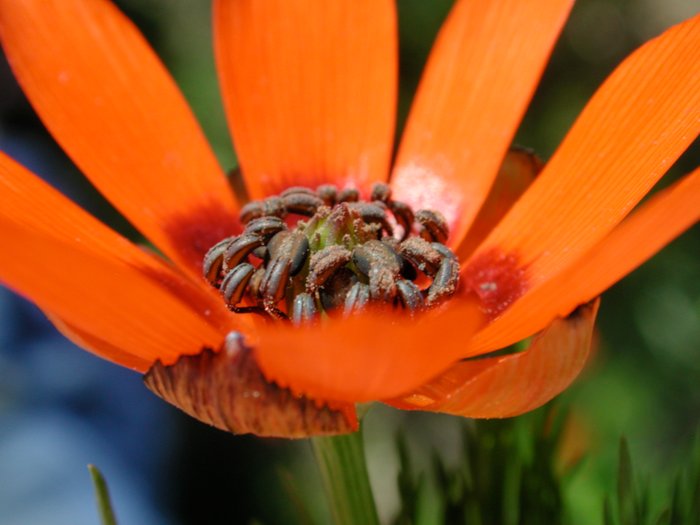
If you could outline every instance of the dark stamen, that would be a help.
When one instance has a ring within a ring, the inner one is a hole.
[[[361,282],[357,282],[349,291],[346,297],[344,308],[346,315],[348,315],[363,309],[370,300],[369,286]]]
[[[229,271],[245,260],[248,255],[255,249],[265,244],[265,238],[255,235],[249,235],[245,233],[230,242],[227,247],[223,257],[223,268],[224,272]]]
[[[446,220],[439,212],[432,210],[419,210],[415,215],[415,220],[421,225],[420,236],[427,240],[442,243],[446,243],[449,233],[449,229]]]
[[[317,188],[317,192],[318,196],[322,199],[325,205],[331,207],[335,205],[337,201],[337,196],[338,192],[336,187],[332,185],[322,185]]]
[[[233,238],[226,238],[216,244],[208,251],[203,260],[203,276],[214,286],[218,286],[222,279],[224,255],[229,245],[233,240]]]
[[[242,263],[230,271],[222,281],[220,288],[226,302],[230,306],[236,306],[242,299],[246,289],[256,269],[250,264],[246,263]]]
[[[317,313],[317,311],[314,299],[310,293],[300,293],[294,298],[291,318],[294,323],[298,325],[313,321]]]
[[[275,197],[269,197],[262,201],[252,201],[245,205],[241,210],[240,218],[242,223],[246,224],[252,220],[259,217],[268,216],[280,217],[282,218],[286,216],[286,210],[283,200],[279,197],[273,196]]]
[[[438,251],[434,249],[430,243],[419,237],[412,237],[402,242],[399,247],[400,255],[412,265],[416,269],[430,276],[434,276],[438,271],[440,263],[444,257]]]
[[[389,185],[384,183],[378,183],[374,185],[371,194],[371,201],[379,201],[388,203],[391,196],[391,189]]]
[[[340,191],[333,185],[322,185],[315,191],[302,187],[290,187],[279,195],[246,204],[241,210],[241,220],[245,226],[241,235],[222,240],[209,250],[203,261],[203,274],[212,285],[219,288],[228,307],[235,313],[257,313],[273,319],[291,320],[295,325],[311,322],[322,312],[342,311],[346,316],[361,310],[374,301],[413,312],[439,304],[454,294],[459,284],[459,264],[453,252],[444,245],[449,233],[446,221],[439,212],[428,210],[413,211],[406,203],[392,200],[391,187],[381,182],[373,187],[369,202],[360,200],[360,192],[351,188]],[[287,215],[302,215],[310,218],[293,226]]]
[[[327,280],[348,263],[352,257],[352,253],[348,250],[341,246],[336,245],[332,245],[324,248],[313,255],[310,260],[309,267],[309,272],[306,281],[306,288],[309,293],[315,293],[319,288],[325,284]]]
[[[416,311],[423,307],[424,300],[420,290],[414,282],[406,280],[400,280],[396,283],[397,287],[398,295],[402,305],[407,309],[412,312]]]
[[[338,196],[338,202],[357,202],[359,199],[359,192],[355,189],[349,188],[341,191]]]
[[[245,233],[251,235],[256,235],[262,237],[267,240],[277,233],[283,230],[286,230],[286,224],[279,217],[269,216],[264,216],[262,217],[256,218],[247,223],[245,227]]]

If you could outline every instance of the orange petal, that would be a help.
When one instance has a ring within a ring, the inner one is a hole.
[[[0,258],[0,280],[35,303],[75,340],[84,342],[88,348],[113,361],[142,370],[142,364],[159,359],[172,363],[179,355],[197,353],[205,346],[218,348],[225,332],[237,328],[230,325],[234,319],[223,307],[221,301],[207,290],[196,285],[100,223],[33,175],[4,155],[0,153],[0,234],[6,256]]]
[[[214,243],[230,234],[236,220],[237,205],[217,162],[184,99],[165,69],[136,28],[110,3],[105,0],[3,0],[0,4],[0,37],[13,70],[30,101],[50,132],[77,165],[104,195],[154,243],[172,259],[195,273],[200,274],[202,256]]]
[[[152,364],[151,362],[139,356],[126,352],[122,349],[115,346],[95,334],[87,332],[81,329],[66,323],[59,318],[45,311],[47,317],[62,335],[78,346],[95,354],[125,367],[143,372],[149,369]]]
[[[583,369],[589,354],[594,323],[599,304],[598,300],[577,310],[570,317],[556,320],[540,334],[536,336],[528,349],[522,352],[501,357],[470,360],[459,363],[437,378],[400,399],[389,403],[400,408],[428,410],[476,418],[512,417],[540,407],[567,388]]]
[[[534,288],[553,278],[580,257],[619,223],[660,178],[700,132],[700,15],[672,28],[640,48],[621,64],[592,98],[553,157],[536,180],[477,251],[463,273],[466,283],[499,312],[526,290]],[[508,294],[502,298],[501,281],[510,281],[520,271],[518,286],[508,282]],[[509,263],[500,268],[494,267],[507,259]]]
[[[526,294],[476,336],[473,345],[473,353],[507,346],[539,330],[557,316],[565,316],[577,306],[597,296],[640,265],[660,250],[668,243],[700,219],[700,168],[669,188],[658,193],[631,215],[569,268],[550,281]]]
[[[371,182],[385,180],[388,174],[394,128],[397,79],[397,33],[395,7],[391,0],[306,0],[291,2],[287,0],[216,0],[214,8],[216,57],[228,120],[250,196],[260,198],[298,184],[313,186],[330,182],[367,188]]]
[[[462,301],[451,301],[444,312],[428,312],[415,319],[401,317],[390,311],[367,312],[345,320],[332,319],[318,326],[296,328],[285,325],[261,332],[255,345],[257,361],[266,377],[295,392],[305,394],[313,398],[345,402],[361,402],[392,397],[416,387],[438,374],[462,356],[469,340],[482,323],[483,319],[476,305]]]
[[[458,247],[455,252],[460,260],[466,260],[469,256],[487,236],[529,186],[541,170],[544,164],[538,157],[528,150],[515,148],[508,151],[486,200],[468,231],[467,235]]]
[[[459,244],[486,197],[533,93],[556,40],[572,6],[574,0],[492,0],[486,1],[460,0],[453,8],[435,43],[409,116],[392,180],[395,198],[410,203],[415,207],[439,209],[446,217],[452,229],[451,246]]]

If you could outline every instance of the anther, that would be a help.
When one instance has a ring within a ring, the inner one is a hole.
[[[234,268],[240,263],[255,249],[264,245],[265,241],[262,237],[255,235],[243,234],[228,244],[223,257],[223,266],[224,272]]]
[[[396,281],[397,275],[386,268],[382,267],[374,268],[369,271],[369,284],[370,298],[376,301],[391,302],[397,293]]]
[[[409,205],[392,199],[390,185],[379,183],[373,186],[369,201],[360,201],[359,191],[351,188],[340,191],[332,184],[320,185],[315,191],[301,187],[288,188],[279,195],[246,204],[240,213],[244,229],[241,235],[221,240],[204,257],[202,269],[205,278],[220,290],[228,308],[237,313],[257,313],[273,319],[291,319],[295,324],[307,323],[321,312],[343,311],[345,316],[364,308],[371,302],[381,302],[413,313],[440,303],[456,292],[459,276],[459,264],[452,251],[443,244],[449,233],[447,223],[439,212],[424,209],[414,214]],[[310,217],[290,226],[290,214]],[[427,277],[430,282],[419,286]]]
[[[335,205],[337,201],[338,191],[335,185],[326,184],[318,187],[316,191],[317,195],[322,199],[325,205],[331,207]]]
[[[352,188],[345,188],[339,193],[337,198],[338,202],[357,202],[359,199],[359,193],[356,189]]]
[[[284,190],[280,193],[280,197],[284,198],[291,195],[304,194],[312,196],[316,196],[316,192],[306,187],[300,186],[293,186]]]
[[[453,295],[456,291],[458,285],[460,268],[456,257],[444,257],[428,291],[427,300],[427,304],[432,306]]]
[[[251,298],[257,302],[261,297],[261,291],[262,281],[264,277],[265,273],[265,268],[261,266],[255,270],[248,284],[247,290],[248,294]]]
[[[208,251],[203,260],[203,274],[207,281],[214,286],[218,286],[222,276],[223,262],[224,256],[228,246],[233,240],[233,238],[226,238],[216,244]]]
[[[358,278],[355,272],[346,267],[342,267],[326,280],[323,285],[318,291],[322,308],[327,311],[342,310],[344,306],[347,296],[351,288],[358,282]]]
[[[359,271],[365,275],[369,275],[372,268],[382,267],[387,269],[393,274],[398,274],[400,270],[400,261],[392,248],[387,244],[377,240],[370,240],[354,249],[353,254],[353,261]]]
[[[250,264],[244,263],[239,265],[229,272],[223,280],[220,288],[227,305],[232,306],[236,306],[242,299],[250,280],[256,269]]]
[[[351,204],[351,209],[355,210],[360,216],[363,221],[370,224],[377,224],[386,231],[388,235],[393,235],[393,229],[386,216],[386,212],[380,201],[371,203],[361,202]]]
[[[283,259],[289,261],[289,271],[291,276],[297,275],[302,269],[308,256],[310,248],[308,238],[302,233],[298,231],[281,231],[274,236],[267,245],[267,249],[271,260],[278,259]]]
[[[370,300],[369,286],[366,284],[358,281],[350,289],[346,296],[344,307],[344,312],[346,316],[361,310],[367,305]]]
[[[388,203],[391,197],[391,189],[389,185],[384,183],[377,183],[373,186],[370,199],[373,201],[379,201],[383,202]]]
[[[267,241],[274,235],[279,232],[287,229],[285,222],[278,217],[268,216],[256,218],[246,224],[245,229],[246,234],[256,235],[261,237]]]
[[[308,293],[300,293],[295,297],[293,302],[291,319],[294,324],[299,325],[313,321],[317,313],[316,305],[312,296]]]
[[[396,294],[395,282],[400,272],[400,261],[392,248],[388,245],[377,240],[371,240],[353,250],[353,261],[360,272],[368,276],[369,280],[369,289],[371,300],[390,301]]]
[[[437,272],[443,258],[439,252],[432,247],[430,243],[419,237],[412,237],[402,242],[399,246],[399,254],[416,269],[430,276],[434,276]]]
[[[255,218],[265,215],[263,208],[262,203],[258,201],[251,201],[243,206],[241,210],[240,217],[242,223],[246,223]]]
[[[398,201],[390,201],[389,206],[397,222],[401,227],[403,231],[400,239],[403,240],[409,236],[415,219],[412,209],[405,203]]]
[[[242,207],[240,217],[242,223],[245,224],[256,218],[267,216],[272,216],[284,218],[287,214],[283,200],[279,197],[273,196],[260,201],[251,201]]]
[[[260,286],[260,294],[262,297],[264,306],[266,311],[272,312],[276,304],[280,302],[285,295],[290,273],[290,261],[282,258],[274,258],[267,267]]]
[[[415,216],[415,220],[421,225],[420,236],[428,241],[435,241],[443,244],[447,241],[449,234],[449,228],[443,215],[437,211],[424,209],[416,212]]]
[[[420,290],[416,284],[406,279],[397,281],[396,285],[397,289],[397,295],[403,307],[412,312],[416,311],[423,307],[423,297]]]
[[[456,260],[456,256],[448,247],[441,243],[437,242],[433,242],[429,245],[444,257],[454,259]]]
[[[352,256],[351,252],[339,245],[331,245],[317,252],[310,258],[309,271],[306,281],[306,290],[310,293],[314,293],[320,287],[337,271],[351,260]]]
[[[314,193],[298,192],[292,192],[282,197],[286,210],[290,213],[312,217],[315,214],[318,208],[323,205],[323,200]]]

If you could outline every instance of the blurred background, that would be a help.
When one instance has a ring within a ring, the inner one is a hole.
[[[294,485],[319,523],[325,520],[319,479],[307,443],[232,436],[197,423],[154,397],[141,383],[141,377],[79,350],[61,337],[32,305],[3,288],[0,292],[0,524],[98,523],[86,464],[98,464],[110,484],[119,519],[125,524],[289,523],[283,509],[289,502],[289,485]],[[586,449],[586,458],[564,494],[574,523],[599,523],[603,494],[613,492],[618,440],[623,433],[628,438],[637,469],[652,479],[663,478],[684,462],[700,417],[700,230],[696,227],[604,295],[599,318],[599,349],[587,371],[563,397],[572,414],[571,442]],[[698,12],[696,0],[582,0],[575,7],[516,140],[547,159],[597,86],[628,53],[666,28]],[[212,55],[209,3],[180,0],[121,0],[116,3],[136,22],[173,74],[193,108],[226,171],[236,165],[221,106]],[[17,86],[3,58],[0,64],[0,148],[54,185],[110,225],[135,239],[139,236],[86,182],[48,135]],[[390,520],[398,507],[396,432],[404,428],[419,468],[437,447],[451,462],[458,458],[460,425],[454,418],[404,413],[374,406],[365,421],[371,475],[383,519]],[[401,44],[399,123],[403,122],[432,41],[452,2],[448,0],[398,0]],[[671,169],[662,186],[700,165],[700,149],[697,144]]]

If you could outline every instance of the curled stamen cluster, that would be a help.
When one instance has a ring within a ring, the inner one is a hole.
[[[451,250],[444,245],[450,232],[440,212],[429,210],[414,211],[407,204],[391,199],[391,190],[387,184],[375,184],[369,201],[361,201],[358,190],[348,189],[340,191],[332,185],[322,185],[315,191],[301,187],[289,188],[279,195],[248,203],[241,211],[241,220],[245,227],[242,234],[222,240],[209,250],[203,261],[203,274],[212,285],[219,288],[228,307],[236,313],[256,312],[282,319],[290,318],[297,323],[312,321],[321,312],[343,311],[345,315],[361,309],[371,302],[390,304],[414,312],[440,303],[456,291],[459,277],[459,264]],[[294,215],[310,218],[305,221],[300,220],[290,229]]]

